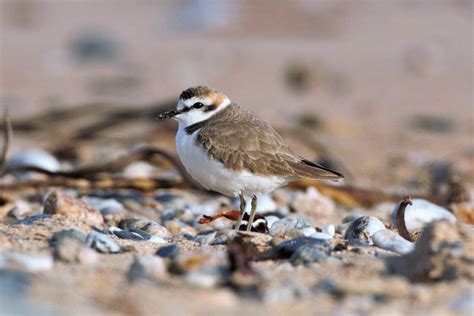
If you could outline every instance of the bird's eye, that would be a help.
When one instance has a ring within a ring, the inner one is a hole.
[[[196,102],[198,103],[193,104],[193,108],[198,109],[203,107],[204,105],[204,104],[200,102]]]

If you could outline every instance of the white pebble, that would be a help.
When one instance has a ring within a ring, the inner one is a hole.
[[[387,250],[392,251],[399,254],[406,254],[410,252],[414,249],[414,243],[411,242],[405,239],[396,233],[390,230],[384,229],[385,230],[380,230],[373,235],[372,238],[374,245],[380,248]]]

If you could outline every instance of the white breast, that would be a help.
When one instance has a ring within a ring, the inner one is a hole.
[[[222,163],[211,158],[211,156],[195,143],[198,131],[191,135],[187,135],[184,129],[180,125],[176,138],[177,152],[188,173],[197,181],[207,189],[210,189],[225,195],[235,197],[242,193],[245,197],[254,194],[268,193],[274,190],[280,186],[286,184],[285,178],[280,177],[268,177],[255,175],[247,171],[243,171],[235,172],[225,168]]]

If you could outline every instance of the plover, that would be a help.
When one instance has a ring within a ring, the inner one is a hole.
[[[177,152],[188,173],[206,189],[215,191],[230,197],[240,197],[240,214],[235,227],[240,229],[246,206],[246,199],[251,198],[251,212],[245,229],[250,232],[255,216],[257,201],[257,195],[269,193],[281,186],[301,178],[313,179],[342,180],[344,175],[312,162],[293,152],[285,141],[270,125],[239,105],[233,102],[221,92],[204,86],[198,86],[186,89],[181,94],[175,109],[158,115],[159,119],[172,118],[178,121],[178,131],[176,137],[176,144]]]

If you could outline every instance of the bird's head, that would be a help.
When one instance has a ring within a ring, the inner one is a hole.
[[[183,91],[180,96],[177,105],[175,109],[163,113],[158,116],[158,119],[172,118],[176,120],[181,124],[188,126],[200,122],[209,118],[216,113],[220,111],[230,104],[231,102],[228,97],[219,91],[210,88],[205,86],[198,86],[189,88]]]

